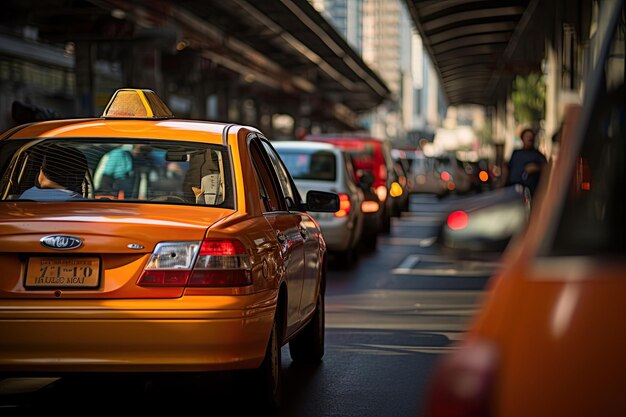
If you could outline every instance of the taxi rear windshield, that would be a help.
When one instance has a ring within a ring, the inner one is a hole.
[[[226,147],[195,142],[156,140],[77,139],[49,139],[15,140],[0,142],[0,154],[4,156],[0,162],[1,175],[0,188],[1,200],[30,201],[66,201],[133,202],[163,204],[203,205],[225,208],[234,208],[233,186],[229,154]]]

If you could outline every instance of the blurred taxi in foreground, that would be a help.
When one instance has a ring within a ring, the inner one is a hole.
[[[337,194],[311,191],[303,204],[292,180],[270,143],[255,128],[207,122],[177,120],[155,94],[148,90],[118,90],[101,118],[44,122],[20,126],[5,133],[0,141],[0,261],[3,271],[0,283],[0,373],[8,375],[24,373],[194,371],[258,369],[259,384],[250,390],[272,408],[279,406],[281,383],[281,346],[288,342],[293,360],[315,363],[324,354],[324,303],[326,248],[318,226],[306,210],[336,212],[339,205]]]
[[[526,234],[508,247],[504,260],[504,268],[494,280],[484,305],[459,348],[443,358],[433,374],[425,415],[430,416],[499,416],[503,417],[626,416],[626,255],[626,211],[624,194],[626,189],[626,102],[624,82],[624,35],[626,28],[622,1],[606,2],[601,15],[606,18],[595,36],[602,40],[594,54],[593,70],[585,84],[585,98],[582,108],[571,107],[564,116],[563,143],[555,165],[540,186]]]
[[[339,148],[327,143],[296,141],[273,142],[274,147],[281,157],[290,173],[301,195],[306,196],[309,190],[321,190],[337,193],[340,200],[340,209],[334,213],[321,213],[312,215],[319,224],[329,251],[333,252],[342,266],[349,267],[353,266],[358,257],[359,246],[363,235],[364,214],[362,210],[362,205],[364,198],[363,190],[355,183],[355,177],[349,155]]]

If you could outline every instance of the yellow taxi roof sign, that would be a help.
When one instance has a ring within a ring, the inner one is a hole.
[[[104,118],[128,118],[151,119],[160,119],[173,118],[174,116],[172,112],[156,93],[151,90],[145,89],[118,89],[113,95],[106,107],[102,116]]]

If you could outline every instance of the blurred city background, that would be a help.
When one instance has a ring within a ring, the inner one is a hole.
[[[166,102],[176,117],[253,125],[275,144],[303,196],[314,180],[341,196],[341,210],[318,217],[331,257],[326,296],[326,353],[319,367],[298,367],[283,359],[286,380],[284,416],[423,416],[426,388],[438,355],[454,352],[489,294],[491,278],[506,268],[500,256],[514,234],[524,232],[531,207],[526,189],[504,186],[512,181],[507,168],[515,150],[537,148],[546,178],[559,180],[547,201],[531,219],[542,217],[530,248],[518,246],[523,268],[535,266],[534,251],[551,246],[557,223],[573,233],[562,240],[581,243],[581,263],[550,264],[556,278],[530,281],[537,293],[523,289],[519,298],[500,305],[514,323],[535,319],[526,329],[540,329],[553,344],[555,359],[575,351],[576,366],[590,369],[603,359],[623,382],[624,361],[604,353],[605,346],[621,349],[612,337],[623,334],[607,317],[600,296],[586,303],[577,301],[589,265],[605,265],[607,259],[582,258],[605,250],[584,232],[605,232],[623,264],[623,134],[624,16],[621,0],[4,0],[0,17],[0,131],[37,120],[100,116],[114,91],[124,87],[152,89]],[[185,397],[192,410],[214,403],[250,414],[255,405],[242,399],[241,391],[198,379],[196,384],[180,384],[174,377],[152,377],[90,378],[87,383],[61,378],[62,383],[45,381],[25,397],[0,378],[0,407],[49,407],[52,402],[64,411],[77,397],[102,402],[102,393],[118,387],[108,406],[114,409],[179,406]],[[528,364],[526,352],[544,353],[535,332],[508,338],[506,329],[514,329],[497,309],[494,321],[503,324],[496,332],[519,352],[519,370],[536,369],[540,383],[553,358]],[[575,344],[549,331],[555,321],[538,314],[535,303],[543,300],[546,317],[566,316],[583,325]],[[608,388],[600,367],[600,378],[587,384],[616,395],[610,399],[623,407],[622,383]],[[568,120],[568,104],[579,104],[587,91],[604,105],[585,108]],[[562,137],[573,137],[561,155],[575,169],[553,176]],[[556,367],[554,387],[566,387],[583,380]],[[562,269],[573,287],[541,293],[538,287],[559,282]],[[568,214],[567,189],[590,204]],[[572,128],[579,115],[586,124],[594,116],[601,127]],[[606,320],[608,332],[589,338],[587,332]],[[596,397],[582,392],[554,402],[569,403],[573,397],[595,401]],[[528,390],[524,386],[512,407],[517,414]],[[539,397],[553,387],[530,383]],[[599,86],[605,83],[622,89],[611,96]],[[528,146],[521,140],[527,128],[536,135]],[[577,305],[596,311],[600,319],[582,314]],[[606,287],[601,290],[621,298],[625,291]],[[603,285],[604,271],[588,280]],[[599,349],[587,356],[584,341]],[[325,156],[314,164],[314,152]],[[524,165],[518,176],[530,176]],[[614,274],[623,283],[623,269]]]
[[[390,139],[398,149],[425,149],[426,153],[458,152],[459,159],[487,159],[497,166],[513,152],[522,126],[538,130],[538,148],[548,157],[553,151],[552,135],[558,130],[564,102],[577,101],[583,86],[584,73],[594,52],[594,38],[601,13],[598,1],[532,0],[483,1],[355,0],[209,1],[29,0],[5,0],[0,21],[0,131],[18,123],[11,114],[14,101],[43,109],[37,117],[99,116],[115,88],[128,86],[154,89],[179,117],[229,121],[257,126],[273,140],[297,139],[309,133],[364,131],[375,137]]]

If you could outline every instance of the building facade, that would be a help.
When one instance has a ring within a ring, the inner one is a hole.
[[[342,34],[355,51],[362,55],[363,23],[363,4],[364,0],[311,0],[312,5],[331,23],[338,33]]]

